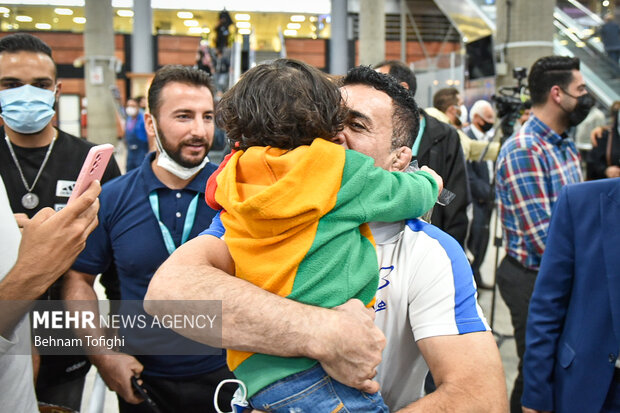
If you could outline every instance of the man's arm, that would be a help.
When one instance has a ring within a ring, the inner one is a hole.
[[[574,215],[569,206],[569,186],[564,186],[559,196],[550,225],[547,245],[530,302],[530,307],[527,321],[525,351],[523,359],[523,386],[522,406],[532,409],[527,411],[554,411],[555,378],[554,373],[559,341],[564,331],[565,320],[571,298],[575,291],[574,281],[575,271],[575,236],[575,223],[572,217],[580,215]]]
[[[499,352],[492,333],[488,331],[468,333],[468,334],[430,337],[418,341],[417,344],[431,371],[437,390],[400,410],[399,413],[429,412],[508,412],[508,406],[505,379]]]
[[[129,403],[137,404],[143,400],[134,393],[130,380],[133,375],[138,376],[144,368],[133,356],[115,352],[102,347],[97,353],[89,355],[89,359],[96,366],[104,381],[110,389],[116,392]],[[69,270],[64,278],[63,287],[63,300],[67,301],[67,309],[71,311],[71,300],[80,300],[79,310],[87,309],[95,314],[95,319],[99,319],[99,314],[96,294],[93,288],[95,276],[72,270]],[[75,329],[76,336],[84,341],[87,334],[95,338],[106,334],[103,330],[97,329]]]
[[[0,336],[9,336],[15,326],[28,310],[28,301],[36,299],[44,293],[50,285],[68,269],[84,246],[88,235],[97,225],[97,213],[99,208],[98,195],[101,189],[98,182],[93,182],[81,196],[62,210],[56,213],[51,208],[45,208],[40,211],[30,220],[22,220],[23,230],[16,264],[0,283],[0,301],[15,300],[9,309],[4,310],[0,319]]]
[[[304,356],[318,360],[331,376],[348,385],[370,392],[376,392],[380,387],[370,379],[375,376],[385,342],[384,334],[373,324],[374,312],[365,308],[359,300],[353,300],[333,310],[309,306],[283,298],[263,290],[246,281],[229,275],[234,266],[226,245],[221,239],[208,235],[202,235],[184,244],[169,257],[154,275],[145,298],[145,310],[151,314],[161,316],[166,314],[165,300],[221,300],[223,319],[222,337],[216,337],[205,330],[177,331],[192,339],[212,346],[257,352],[287,357]]]
[[[590,139],[593,147],[597,147],[598,145],[598,140],[602,137],[604,132],[607,131],[611,133],[611,126],[609,125],[607,126],[599,126],[593,129],[590,134]]]

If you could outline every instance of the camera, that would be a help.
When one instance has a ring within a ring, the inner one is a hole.
[[[502,131],[502,142],[512,135],[515,123],[524,108],[524,104],[521,97],[527,87],[524,83],[524,80],[527,76],[527,69],[524,67],[515,67],[513,70],[513,76],[517,81],[517,86],[505,86],[500,88],[498,94],[492,95],[492,100],[496,108],[498,118],[500,118],[500,127]]]
[[[524,67],[516,67],[514,68],[513,69],[513,78],[518,79],[516,80],[521,81],[527,77],[527,69]]]

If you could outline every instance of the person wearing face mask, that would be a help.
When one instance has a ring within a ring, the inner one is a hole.
[[[531,68],[528,80],[532,105],[532,115],[515,136],[508,138],[502,147],[496,165],[496,191],[505,244],[506,255],[498,268],[496,276],[500,293],[510,310],[519,361],[519,371],[511,398],[511,412],[521,412],[521,395],[523,388],[522,362],[525,346],[525,330],[529,303],[547,240],[547,233],[552,211],[563,186],[583,180],[579,156],[575,143],[567,137],[567,130],[585,119],[593,103],[592,98],[588,95],[582,74],[579,70],[580,62],[578,58],[558,56],[549,56],[538,59]]]
[[[66,299],[96,300],[93,286],[95,275],[112,267],[117,269],[122,300],[142,300],[155,270],[182,244],[195,237],[209,225],[215,213],[203,200],[207,180],[217,167],[206,157],[214,138],[214,85],[208,74],[201,70],[182,66],[165,66],[156,72],[148,92],[149,111],[145,115],[146,131],[155,138],[156,151],[147,155],[140,166],[102,188],[100,199],[99,225],[87,240],[86,246],[66,275],[63,293]],[[132,389],[131,376],[140,376],[144,387],[162,412],[212,411],[214,389],[220,381],[233,377],[226,365],[225,355],[204,346],[198,355],[135,355],[116,353],[90,355],[91,360],[108,386],[117,393],[120,412],[147,412],[149,407]],[[175,351],[189,346],[191,341],[171,332],[164,337],[157,335],[146,337],[152,343],[164,343]],[[220,405],[230,405],[233,389],[219,393]],[[144,350],[145,338],[125,344]],[[100,332],[82,333],[99,337]]]
[[[467,121],[467,111],[460,93],[456,88],[444,88],[437,91],[433,97],[433,107],[425,109],[425,112],[440,121],[448,124],[452,126],[457,130],[466,161],[467,160],[477,161],[481,159],[494,161],[497,157],[499,150],[499,142],[491,142],[490,144],[473,140],[462,130]]]
[[[55,128],[53,122],[56,104],[62,85],[58,78],[50,47],[38,38],[27,33],[17,33],[3,37],[0,41],[0,116],[4,124],[0,131],[0,175],[5,184],[11,208],[22,226],[43,208],[50,207],[58,211],[66,205],[82,165],[92,144]],[[81,401],[84,377],[91,365],[84,356],[44,356],[35,358],[36,391],[39,401],[79,409]],[[112,158],[101,181],[105,182],[121,174],[116,162]],[[44,293],[41,299],[59,299],[59,284],[55,284]]]
[[[494,202],[493,173],[493,161],[467,161],[467,171],[473,207],[473,219],[467,243],[467,247],[473,255],[472,268],[478,288],[491,288],[483,284],[480,271],[486,252],[489,239],[489,224]],[[492,140],[494,135],[493,131],[496,115],[490,103],[484,100],[479,100],[471,107],[471,124],[464,132],[474,141],[487,143]]]
[[[127,117],[125,121],[125,140],[127,147],[127,155],[126,172],[141,166],[140,165],[148,152],[149,146],[148,140],[144,123],[144,115],[139,106],[137,99],[128,99],[125,111]]]

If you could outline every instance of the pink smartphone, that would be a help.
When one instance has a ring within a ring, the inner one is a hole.
[[[84,162],[68,202],[68,204],[81,195],[90,185],[95,180],[101,180],[108,163],[114,151],[114,146],[110,144],[101,144],[91,148]]]

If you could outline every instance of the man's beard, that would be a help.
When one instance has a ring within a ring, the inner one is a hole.
[[[181,142],[176,148],[169,146],[167,139],[159,127],[157,129],[163,149],[164,149],[170,158],[180,165],[186,168],[192,168],[201,164],[206,156],[210,148],[209,142],[205,139],[195,138],[189,139],[191,140]],[[184,146],[192,145],[193,144],[198,144],[203,145],[205,149],[204,156],[199,160],[193,161],[189,161],[184,158],[181,153]]]

